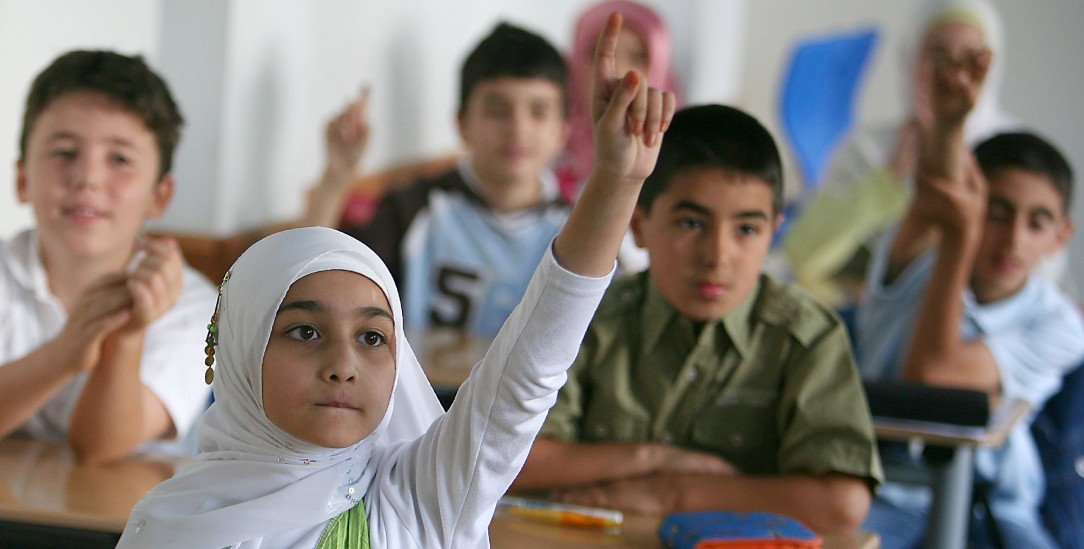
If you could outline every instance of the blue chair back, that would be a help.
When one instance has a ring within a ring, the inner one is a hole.
[[[860,30],[808,38],[796,44],[787,66],[780,99],[781,117],[786,136],[793,150],[806,190],[816,188],[821,182],[833,151],[852,126],[856,92],[871,52],[878,38],[876,28],[866,28]]]
[[[792,220],[796,218],[806,196],[819,186],[835,149],[852,127],[856,92],[869,57],[878,37],[876,28],[865,28],[859,30],[812,37],[798,42],[794,47],[790,56],[781,88],[779,107],[784,133],[796,160],[802,181],[802,192],[798,200],[786,205],[784,212],[784,222],[774,235],[773,246],[778,245],[784,238]]]

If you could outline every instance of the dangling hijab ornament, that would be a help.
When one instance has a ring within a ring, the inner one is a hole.
[[[205,383],[210,386],[214,379],[214,372],[212,368],[215,360],[215,352],[218,341],[218,318],[223,288],[229,280],[232,271],[227,271],[222,282],[219,286],[215,309],[207,326],[208,332],[205,341],[206,345],[205,350],[206,357],[205,362],[207,369],[205,373]]]

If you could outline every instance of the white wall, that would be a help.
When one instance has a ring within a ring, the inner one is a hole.
[[[320,173],[323,122],[350,100],[363,84],[372,85],[371,114],[376,132],[364,164],[374,168],[457,150],[459,140],[453,123],[458,91],[458,66],[474,44],[502,19],[536,30],[561,47],[570,41],[571,23],[590,0],[474,0],[470,2],[319,0],[132,0],[93,3],[89,0],[36,2],[0,0],[0,46],[0,70],[7,76],[0,97],[0,135],[12,143],[19,127],[22,97],[34,74],[59,53],[71,48],[114,47],[127,52],[143,51],[172,87],[187,120],[173,170],[179,184],[173,204],[156,228],[195,233],[224,234],[298,214],[305,189]],[[697,28],[716,17],[729,23],[700,28],[696,42],[678,40],[675,53],[684,73],[691,74],[689,96],[718,101],[736,97],[741,48],[739,37],[745,0],[648,1],[676,26]],[[0,238],[30,223],[28,210],[7,198],[0,202]],[[0,169],[0,188],[11,197],[12,172]],[[14,162],[15,147],[1,147],[0,161]],[[705,57],[701,51],[721,51],[718,57]]]
[[[22,103],[31,78],[56,55],[71,48],[107,47],[130,53],[140,52],[167,77],[189,121],[176,160],[177,196],[160,227],[186,232],[224,234],[298,213],[305,188],[319,173],[322,123],[366,83],[372,85],[371,112],[376,132],[364,164],[372,169],[453,150],[459,145],[454,125],[458,66],[472,45],[501,18],[532,28],[562,47],[570,41],[572,20],[590,0],[397,0],[36,0],[0,0],[0,167],[0,225],[0,239],[31,223],[28,209],[15,204],[12,179]],[[903,111],[898,40],[919,2],[869,2],[861,0],[648,0],[676,29],[675,62],[691,102],[726,101],[744,106],[776,131],[777,85],[789,46],[804,36],[872,24],[883,30],[859,103],[859,122],[895,119]],[[1084,175],[1084,130],[1075,96],[1084,79],[1075,59],[1084,48],[1084,2],[992,0],[1002,12],[1007,28],[1006,82],[1002,96],[1005,109],[1055,140]],[[1078,287],[1084,287],[1084,236],[1073,241],[1071,252]],[[1074,200],[1074,216],[1084,221],[1084,196]]]

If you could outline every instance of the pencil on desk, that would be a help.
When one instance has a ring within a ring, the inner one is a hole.
[[[569,526],[604,529],[619,529],[623,523],[623,514],[619,511],[583,506],[565,504],[542,500],[538,500],[508,496],[500,498],[497,508],[514,516],[529,520],[562,526]]]

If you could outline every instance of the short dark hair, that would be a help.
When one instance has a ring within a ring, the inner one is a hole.
[[[542,36],[501,21],[474,49],[465,60],[461,70],[459,113],[463,113],[466,109],[470,94],[479,82],[503,77],[524,78],[539,78],[553,82],[561,91],[563,111],[567,113],[568,93],[568,70],[565,60],[553,45]]]
[[[1046,176],[1063,202],[1062,213],[1067,215],[1071,206],[1073,190],[1073,174],[1070,164],[1055,146],[1037,135],[1026,132],[1012,132],[998,134],[982,142],[974,148],[974,154],[981,170],[987,179],[995,177],[1002,170],[1015,168]]]
[[[772,194],[772,216],[780,214],[783,206],[783,175],[779,152],[771,133],[752,116],[737,108],[714,104],[687,107],[677,112],[665,134],[655,169],[645,181],[638,199],[638,206],[648,213],[655,199],[667,189],[673,177],[683,171],[701,168],[716,168],[762,179],[770,185]]]
[[[139,118],[155,136],[160,159],[159,179],[171,170],[173,153],[179,141],[183,118],[164,81],[146,64],[141,56],[127,56],[111,51],[88,51],[78,50],[66,53],[57,58],[34,79],[27,97],[19,145],[21,158],[25,157],[29,136],[39,116],[58,97],[75,92],[88,92],[99,93]]]

